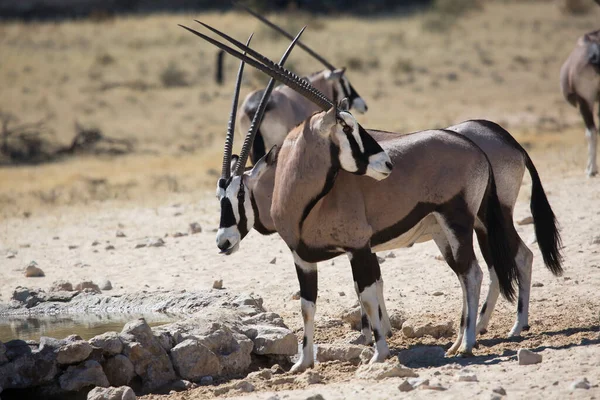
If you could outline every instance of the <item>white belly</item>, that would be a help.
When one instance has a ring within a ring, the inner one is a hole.
[[[441,229],[433,215],[429,215],[423,219],[407,232],[389,241],[376,246],[371,249],[374,252],[386,251],[405,247],[409,247],[416,243],[420,243],[432,240],[432,235],[440,231]]]

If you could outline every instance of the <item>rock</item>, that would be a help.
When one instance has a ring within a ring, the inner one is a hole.
[[[199,223],[195,222],[193,222],[189,224],[189,230],[191,234],[195,234],[203,232],[202,231],[202,229]]]
[[[107,245],[105,248],[105,250],[109,251],[111,250],[115,250],[115,246],[113,245]]]
[[[170,355],[174,368],[178,375],[185,379],[192,380],[198,380],[207,375],[220,375],[222,368],[219,359],[214,353],[195,339],[187,339],[177,345],[170,351]]]
[[[51,292],[66,291],[73,291],[73,285],[69,282],[65,280],[58,280],[53,282],[51,287],[50,290]]]
[[[130,387],[126,386],[122,386],[118,387],[111,387],[105,388],[101,387],[97,387],[88,392],[87,400],[135,400],[136,396],[134,392]]]
[[[92,248],[93,247],[97,246],[101,244],[101,242],[97,240],[94,240],[91,244]]]
[[[447,390],[448,389],[444,387],[439,384],[432,385],[428,384],[426,385],[422,385],[421,384],[420,389],[426,390],[443,391]]]
[[[278,364],[275,364],[271,366],[270,371],[271,371],[273,375],[280,374],[286,373],[285,372],[282,367]]]
[[[437,339],[445,337],[452,337],[455,333],[452,321],[440,324],[427,323],[423,325],[419,325],[416,321],[408,320],[402,324],[402,332],[406,338],[419,338],[428,335]]]
[[[292,300],[299,300],[301,296],[301,295],[300,291],[295,292],[292,296]]]
[[[361,362],[361,354],[366,350],[372,350],[363,346],[355,345],[325,344],[318,344],[316,357],[318,362],[337,361],[350,362],[357,364]]]
[[[518,225],[524,225],[533,224],[534,221],[532,216],[528,216],[518,221],[517,222]]]
[[[165,245],[165,243],[162,238],[150,238],[149,240],[148,238],[147,245],[149,247],[161,247]]]
[[[213,383],[213,377],[211,376],[205,376],[200,379],[200,385],[212,385]]]
[[[179,232],[175,232],[173,235],[174,238],[185,237],[183,236],[188,236],[188,234],[186,233]]]
[[[341,320],[349,324],[353,330],[361,330],[362,325],[361,322],[361,311],[360,307],[355,307],[355,308],[345,311],[340,317]]]
[[[570,388],[571,390],[582,389],[590,389],[591,386],[588,380],[584,377],[585,378],[578,379],[571,383]]]
[[[20,286],[17,286],[14,290],[11,298],[14,300],[19,301],[17,302],[25,303],[27,299],[30,295],[30,292],[28,288]]]
[[[261,369],[261,370],[253,372],[249,374],[248,374],[247,378],[252,380],[255,379],[260,379],[267,380],[271,379],[273,374],[271,370],[269,369]]]
[[[542,283],[538,282],[534,282],[532,285],[532,287],[542,287],[545,285]]]
[[[215,280],[212,287],[215,289],[222,289],[223,287],[223,280],[221,279],[217,280]]]
[[[408,383],[415,389],[430,385],[429,384],[429,379],[415,377],[411,377],[407,379]]]
[[[457,381],[462,382],[478,382],[477,376],[474,374],[462,372],[461,372],[456,375]]]
[[[302,383],[310,385],[314,384],[321,383],[323,379],[322,375],[318,372],[316,371],[308,370],[303,373],[297,377],[295,378],[295,382],[298,383]]]
[[[274,257],[270,262],[270,264],[274,264],[272,265],[276,264],[276,257]]]
[[[444,362],[445,356],[445,351],[442,347],[436,346],[419,346],[409,349],[400,351],[397,356],[399,363],[412,367],[427,366],[439,365]]]
[[[396,258],[396,256],[394,252],[389,252],[386,256],[386,258]]]
[[[253,350],[254,354],[263,355],[289,355],[289,356],[297,354],[298,348],[297,338],[289,329],[285,328],[262,325],[255,325],[251,327],[256,329],[256,336],[250,337],[254,344]]]
[[[440,291],[437,291],[432,294],[434,296],[440,296],[444,294],[444,293]]]
[[[159,331],[154,331],[153,329],[153,334],[157,341],[158,341],[165,351],[170,351],[175,345],[175,341],[173,337],[169,332]]]
[[[128,385],[135,376],[135,372],[133,364],[128,358],[120,354],[118,354],[113,357],[108,358],[102,365],[106,376],[111,386],[119,386]]]
[[[341,291],[337,294],[342,297],[346,295],[345,292]]]
[[[80,246],[76,245],[69,245],[68,248],[70,250],[76,249]]]
[[[48,348],[43,350],[36,346],[30,346],[27,342],[20,340],[15,340],[5,343],[5,356],[10,361],[0,366],[0,387],[5,389],[18,388],[24,388],[41,385],[51,382],[59,372],[53,350]]]
[[[377,261],[380,263],[378,264],[382,264],[385,263],[386,259],[382,257],[378,256],[377,257]]]
[[[242,392],[249,393],[247,392],[252,392],[255,390],[255,386],[251,383],[247,381],[243,380],[241,380],[234,385],[234,388]]]
[[[379,380],[392,377],[419,377],[414,371],[399,364],[394,360],[387,360],[384,362],[365,365],[361,365],[356,371],[356,377],[360,379],[372,379]]]
[[[76,391],[89,386],[95,386],[108,387],[109,383],[100,364],[97,361],[89,360],[84,363],[74,366],[70,366],[59,378],[60,387],[64,390],[69,391]]]
[[[35,261],[31,261],[24,271],[25,277],[44,277],[45,275],[42,269],[38,267],[36,262]]]
[[[325,398],[320,394],[316,394],[311,396],[310,396],[305,399],[306,400],[325,400]]]
[[[6,355],[6,347],[0,340],[0,365],[2,365],[8,362],[8,358]]]
[[[135,373],[142,378],[142,385],[144,390],[150,391],[162,386],[176,378],[169,356],[158,340],[155,338],[151,329],[143,318],[136,320],[126,324],[121,332],[120,337],[123,342],[123,354],[128,357],[134,366]]]
[[[529,365],[534,364],[541,363],[543,358],[541,354],[535,353],[527,349],[522,348],[518,350],[517,355],[519,365]]]
[[[117,332],[107,332],[96,336],[89,340],[89,343],[93,346],[102,349],[105,354],[110,356],[120,354],[123,348],[123,345],[121,341]]]
[[[591,241],[591,244],[600,244],[600,235],[596,235],[598,236],[594,236]]]
[[[101,290],[111,290],[113,289],[111,281],[107,279],[104,279],[99,286]]]
[[[122,231],[118,230],[116,233],[116,237],[121,238],[126,237],[126,236]]]
[[[66,365],[78,363],[85,360],[91,353],[93,349],[91,345],[87,341],[83,340],[78,340],[73,342],[67,343],[63,345],[58,349],[57,354],[57,362],[62,365]]]
[[[402,392],[408,392],[414,390],[413,386],[410,384],[408,380],[404,380],[398,387],[398,389]]]
[[[187,380],[179,379],[174,381],[169,384],[169,388],[178,392],[179,391],[183,391],[193,389],[197,387],[198,387],[198,385]]]
[[[498,394],[502,396],[506,395],[506,390],[502,387],[499,386],[492,389],[492,392]]]
[[[392,328],[400,330],[401,328],[402,330],[402,326],[406,319],[403,314],[398,311],[394,311],[389,317]]]
[[[260,313],[250,317],[243,319],[243,322],[248,325],[258,325],[265,324],[272,325],[284,328],[289,328],[285,324],[281,316],[275,313],[271,312],[263,312],[265,313]]]
[[[54,302],[67,302],[71,301],[74,297],[78,295],[80,293],[77,291],[54,291],[56,292],[51,292],[46,295],[45,297],[45,301]]]
[[[92,281],[82,281],[75,286],[75,290],[82,291],[86,289],[88,289],[95,293],[101,293],[99,286]]]
[[[16,251],[12,250],[8,250],[6,256],[7,259],[12,259],[16,257],[17,253]]]

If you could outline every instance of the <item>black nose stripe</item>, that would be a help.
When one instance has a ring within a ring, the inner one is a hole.
[[[235,225],[236,223],[235,217],[232,205],[230,201],[226,196],[221,199],[221,211],[219,228],[227,228]]]

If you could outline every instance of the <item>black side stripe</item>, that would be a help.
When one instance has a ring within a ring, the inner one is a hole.
[[[255,218],[254,227],[260,234],[265,235],[270,235],[277,232],[274,230],[270,230],[265,227],[260,218],[260,215],[258,207],[254,196],[252,192],[250,194],[251,203],[253,210]]]

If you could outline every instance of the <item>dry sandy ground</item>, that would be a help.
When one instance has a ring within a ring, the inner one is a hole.
[[[289,325],[300,334],[301,322],[299,302],[291,299],[297,285],[292,259],[284,244],[277,236],[263,237],[254,232],[245,239],[239,252],[228,257],[218,255],[212,230],[218,225],[218,203],[206,192],[200,199],[178,194],[158,207],[144,207],[129,203],[106,202],[87,207],[63,208],[39,215],[6,219],[0,226],[0,237],[2,260],[1,301],[7,301],[13,288],[18,285],[48,287],[54,280],[111,279],[116,292],[164,289],[193,289],[210,287],[215,279],[223,279],[225,287],[232,290],[254,292],[262,296],[268,309],[281,314]],[[537,245],[530,245],[535,255],[533,281],[544,285],[532,289],[530,318],[531,330],[519,341],[503,340],[513,321],[515,307],[502,300],[492,318],[491,331],[482,337],[474,358],[459,361],[478,376],[479,383],[456,383],[457,365],[420,369],[418,373],[451,389],[442,393],[410,393],[412,397],[461,397],[472,394],[488,399],[494,386],[501,385],[514,397],[541,398],[565,398],[569,393],[569,384],[576,378],[587,377],[594,386],[590,391],[578,391],[574,397],[599,395],[600,371],[599,327],[600,323],[600,249],[597,228],[600,188],[595,179],[586,179],[581,168],[570,168],[554,161],[565,152],[581,150],[581,145],[571,149],[557,148],[532,153],[553,207],[563,227],[566,275],[559,278],[552,276],[543,266]],[[432,243],[394,251],[396,258],[387,258],[382,265],[389,310],[399,310],[416,321],[457,322],[460,306],[460,287],[454,275],[445,263],[436,259],[438,251]],[[335,326],[340,313],[356,302],[348,261],[342,257],[322,264],[320,272],[316,343],[348,342],[355,334],[346,326]],[[399,377],[380,383],[353,380],[355,367],[348,365],[319,365],[326,383],[305,390],[294,384],[279,389],[294,389],[289,398],[305,398],[311,393],[321,393],[326,399],[355,397],[388,398],[398,395]],[[393,350],[398,351],[416,344],[449,346],[451,339],[406,339],[397,331],[390,341]],[[514,354],[519,347],[533,348],[544,356],[544,363],[533,366],[518,366]],[[526,178],[516,210],[516,220],[527,216],[530,186]],[[47,275],[43,278],[25,278],[21,270],[34,259]],[[165,247],[135,249],[135,245],[149,236],[165,237]],[[206,387],[183,394],[172,395],[169,399],[194,399],[212,396]],[[198,221],[205,229],[199,234],[173,238],[174,232],[187,232],[188,223]],[[533,237],[533,225],[518,226],[518,233],[529,243]],[[267,387],[248,397],[268,398]],[[17,253],[13,259],[3,258],[11,249]],[[127,237],[116,238],[118,229]],[[104,250],[110,243],[116,250]],[[102,244],[93,247],[94,240]]]

